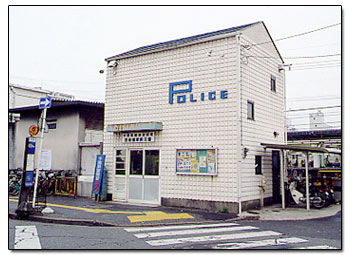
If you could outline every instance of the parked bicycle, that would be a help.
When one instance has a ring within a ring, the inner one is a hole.
[[[18,196],[20,191],[21,184],[22,174],[23,171],[20,169],[16,169],[18,170],[12,171],[10,172],[9,177],[9,194],[13,196]]]

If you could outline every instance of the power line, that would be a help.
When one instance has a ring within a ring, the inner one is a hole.
[[[337,108],[341,107],[340,105],[338,106],[332,106],[320,107],[310,108],[296,109],[288,110],[285,112],[289,112],[302,111],[313,110],[324,109]]]
[[[304,124],[306,123],[300,124],[293,124],[287,126],[301,126],[308,125],[321,124],[336,123],[341,123],[341,121],[335,121],[331,122],[326,122],[314,123],[310,123]]]
[[[59,80],[49,80],[33,78],[22,76],[20,76],[10,75],[10,78],[19,79],[29,80],[46,82],[67,83],[76,83],[93,84],[101,84],[101,82],[84,81],[75,81]],[[102,83],[103,85],[103,82]]]
[[[300,112],[287,112],[287,113],[290,117],[294,117],[294,116],[290,116],[292,114],[297,114],[296,116],[310,116],[310,113]],[[326,116],[327,114],[327,116],[331,114],[341,114],[340,108],[339,111],[335,111],[321,112]]]
[[[322,99],[326,97],[328,98],[329,97],[339,97],[339,95],[335,94],[334,95],[318,96],[313,96],[299,97],[300,96],[296,97],[287,97],[287,101],[289,99],[302,99],[317,98],[322,98]]]
[[[342,55],[339,53],[335,53],[337,54],[318,55],[314,56],[305,56],[289,57],[283,57],[283,59],[309,59],[318,58],[333,57]],[[248,57],[258,58],[275,59],[279,59],[279,57],[267,56],[257,56],[249,55],[244,57],[250,58]]]
[[[288,103],[293,102],[310,101],[313,101],[328,100],[328,101],[333,100],[338,100],[342,98],[340,97],[324,97],[320,98],[322,97],[316,98],[316,97],[314,98],[304,98],[306,99],[302,98],[291,99],[289,98],[290,99],[287,98],[286,100]]]
[[[290,72],[291,71],[295,71],[308,70],[316,69],[329,68],[339,67],[342,65],[340,64],[338,65],[332,65],[324,66],[312,67],[296,68],[291,68]]]
[[[306,116],[301,116],[289,117],[288,119],[292,120],[297,119],[305,119],[309,117],[311,115],[304,115]],[[328,114],[325,116],[323,117],[328,117],[326,118],[333,117],[340,117],[341,113],[339,112],[340,113],[332,114]]]
[[[274,40],[275,41],[267,41],[259,43],[249,45],[249,46],[253,46],[265,44],[275,42],[280,41],[297,37],[301,36],[315,32],[316,32],[330,28],[336,26],[340,25],[342,23],[335,23],[337,24],[328,25],[330,26],[323,27],[309,31],[297,34]]]
[[[292,63],[293,67],[295,65],[314,65],[325,64],[340,63],[340,60],[326,60],[322,61],[318,61],[306,62]]]

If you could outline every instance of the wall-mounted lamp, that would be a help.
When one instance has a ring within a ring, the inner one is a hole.
[[[113,68],[117,66],[117,61],[115,60],[111,60],[113,61],[109,61],[107,64],[107,67]]]
[[[249,151],[249,149],[245,147],[244,146],[243,153],[243,158],[246,158],[247,154]]]
[[[277,131],[274,131],[273,134],[276,138],[279,134]]]
[[[280,72],[284,70],[285,70],[286,66],[290,72],[291,70],[291,65],[293,64],[285,64],[283,65],[279,65],[278,70]]]

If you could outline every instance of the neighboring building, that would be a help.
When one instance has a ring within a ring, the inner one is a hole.
[[[286,118],[286,128],[288,132],[291,131],[296,131],[296,129],[292,123],[292,119],[288,118]]]
[[[288,144],[293,145],[309,145],[313,147],[318,147],[322,148],[331,149],[342,150],[342,134],[341,129],[326,129],[324,130],[304,131],[300,131],[288,132],[287,136]],[[321,167],[319,166],[327,167],[336,165],[340,165],[341,159],[341,155],[325,154],[320,154],[316,156],[314,157],[317,158],[317,164],[314,164],[315,167]]]
[[[47,124],[45,128],[44,140],[41,157],[45,159],[41,164],[45,170],[71,170],[82,175],[82,180],[89,183],[89,189],[85,195],[90,195],[96,157],[101,152],[101,144],[103,140],[103,127],[104,107],[104,103],[97,103],[81,101],[57,101],[53,100],[52,105],[47,111]],[[9,109],[10,113],[20,113],[20,120],[16,122],[14,131],[12,135],[13,141],[13,156],[10,156],[10,166],[14,169],[19,168],[23,168],[23,163],[25,142],[25,138],[29,136],[28,130],[31,125],[38,125],[42,110],[37,105],[25,107],[15,108]]]
[[[40,87],[29,87],[21,85],[9,84],[9,109],[23,107],[34,106],[38,106],[40,98],[49,96],[54,99],[61,100],[73,100],[74,96],[63,93],[51,91],[49,90],[45,90]],[[9,169],[15,169],[14,161],[15,149],[14,138],[16,131],[15,132],[16,126],[16,122],[20,121],[20,114],[11,112],[9,112],[9,122],[8,126],[9,140]]]
[[[320,130],[331,129],[333,128],[329,125],[325,123],[324,118],[324,114],[320,109],[318,112],[314,113],[310,113],[309,115],[310,131],[316,130]]]
[[[342,133],[341,129],[324,129],[326,130],[302,131],[292,131],[287,133],[287,136],[288,144],[301,144],[327,148],[340,149],[341,151],[342,141]]]
[[[38,105],[40,98],[49,96],[53,98],[54,99],[69,100],[73,100],[74,96],[67,94],[59,92],[49,91],[51,90],[45,90],[40,87],[33,87],[35,88],[20,85],[10,84],[9,87],[9,108],[27,107],[28,106]]]
[[[267,183],[264,196],[267,202],[277,201],[279,197],[279,151],[265,150],[259,143],[271,143],[284,144],[286,140],[284,123],[285,115],[285,93],[283,61],[263,22],[246,25],[143,47],[107,58],[107,73],[105,119],[104,151],[108,173],[108,192],[115,201],[136,202],[209,209],[210,211],[225,210],[236,213],[249,208],[259,206],[259,187],[263,175]]]

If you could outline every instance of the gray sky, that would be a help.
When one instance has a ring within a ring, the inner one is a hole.
[[[274,41],[341,22],[341,6],[335,6],[243,6],[148,7],[96,6],[91,7],[25,6],[12,6],[9,12],[9,82],[32,87],[37,86],[74,95],[79,99],[104,101],[105,75],[99,73],[99,69],[105,69],[105,58],[142,46],[218,30],[263,20]],[[341,25],[320,31],[275,42],[286,64],[292,64],[292,69],[286,73],[287,99],[287,109],[293,109],[337,105],[341,104],[341,57],[300,58],[304,57],[331,55],[341,53]],[[336,109],[325,109],[326,121],[335,127],[340,125],[340,108]],[[296,117],[295,122],[301,129],[303,123],[307,123],[304,118],[309,112],[301,112],[290,115]]]

